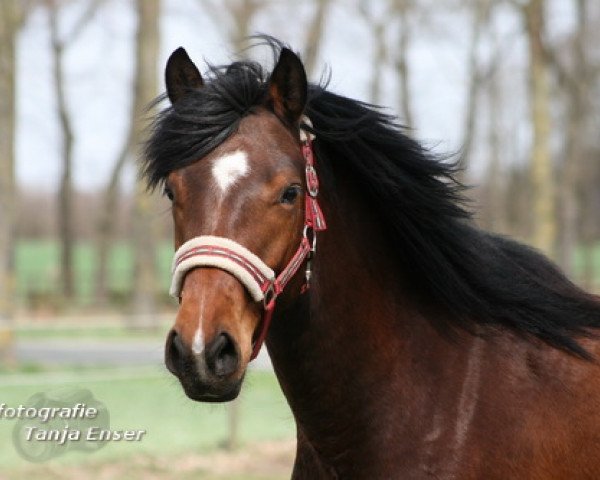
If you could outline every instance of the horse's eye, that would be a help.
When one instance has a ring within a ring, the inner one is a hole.
[[[173,201],[174,197],[173,191],[167,186],[165,186],[164,191],[164,195],[171,201]]]
[[[283,192],[280,199],[280,203],[287,204],[293,204],[300,193],[300,185],[289,185]]]

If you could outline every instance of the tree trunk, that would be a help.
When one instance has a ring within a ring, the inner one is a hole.
[[[250,26],[252,20],[263,4],[262,0],[230,0],[229,2],[225,2],[229,10],[232,21],[232,28],[229,32],[229,38],[236,53],[242,57],[246,57],[246,50],[248,37],[250,33]]]
[[[231,45],[235,53],[243,59],[247,58],[247,43],[251,24],[254,17],[259,10],[265,6],[268,0],[199,0],[205,13],[211,16],[213,23],[219,28],[226,39]]]
[[[241,398],[239,397],[227,404],[228,420],[228,435],[223,445],[226,450],[231,451],[237,449],[240,445],[240,438],[239,432],[240,420]]]
[[[475,137],[476,129],[476,119],[479,105],[480,91],[482,84],[482,77],[478,57],[478,50],[481,40],[482,33],[487,19],[489,15],[489,5],[487,1],[479,0],[472,6],[473,12],[472,29],[468,57],[468,87],[467,92],[464,122],[462,134],[461,151],[459,162],[461,169],[458,176],[461,181],[466,182],[470,161],[470,157]]]
[[[318,54],[322,40],[328,14],[328,10],[332,0],[317,0],[317,6],[313,18],[307,30],[303,60],[307,75],[310,79],[314,75],[318,57]]]
[[[533,245],[551,256],[554,252],[556,236],[555,209],[555,196],[550,147],[550,126],[551,122],[549,73],[546,57],[543,46],[544,26],[544,0],[529,0],[528,4],[523,8],[523,12],[530,56],[529,61],[530,114],[533,131],[533,139],[530,168],[530,178],[533,197],[533,232],[532,241]]]
[[[15,106],[16,88],[15,79],[16,65],[15,48],[16,38],[22,19],[21,6],[17,0],[5,0],[0,3],[0,362],[9,362],[13,360],[13,350],[12,321],[14,313],[15,285],[16,281],[14,241],[16,191],[15,172]]]
[[[54,1],[48,1],[48,6],[52,59],[52,70],[57,107],[57,113],[61,129],[62,143],[61,147],[62,171],[59,190],[59,209],[58,220],[60,240],[61,287],[63,296],[68,300],[74,296],[73,251],[74,241],[72,219],[72,200],[73,196],[72,175],[72,157],[74,137],[71,121],[67,108],[65,90],[64,61],[64,52],[65,44],[59,39],[58,22],[58,8]]]
[[[15,167],[14,148],[15,126],[15,96],[16,92],[15,83],[15,43],[17,32],[18,0],[8,0],[0,3],[0,213],[0,323],[12,317],[15,281],[14,258],[14,232],[15,210]]]
[[[568,124],[566,129],[567,135],[564,157],[562,161],[562,174],[559,184],[560,206],[560,230],[558,247],[558,261],[562,268],[570,275],[574,275],[574,262],[575,250],[578,246],[580,225],[579,216],[580,208],[578,196],[578,190],[581,186],[581,178],[580,174],[584,160],[586,148],[587,125],[590,113],[589,106],[590,93],[594,79],[589,71],[586,47],[587,27],[587,0],[577,0],[577,29],[573,43],[573,71],[564,85],[567,91],[568,111],[567,118]]]
[[[490,160],[487,177],[487,202],[486,215],[484,219],[484,224],[486,228],[498,233],[504,232],[506,227],[506,206],[504,201],[505,195],[504,173],[501,167],[501,150],[502,146],[499,122],[501,115],[502,102],[498,74],[494,74],[490,80],[487,90],[489,103],[488,108],[489,113],[488,128],[488,140],[490,156]]]
[[[146,42],[151,33],[147,31],[148,27],[142,26],[142,20],[140,17],[136,38],[136,62],[132,89],[134,100],[130,116],[128,131],[120,152],[111,172],[109,180],[105,188],[98,223],[96,244],[97,252],[97,265],[95,294],[97,306],[107,306],[109,299],[109,266],[110,250],[114,243],[117,217],[115,213],[120,201],[120,193],[119,184],[124,167],[131,158],[140,153],[136,149],[142,141],[139,124],[144,114],[146,106],[152,99],[158,88],[155,81],[139,78],[151,70],[151,65],[143,65],[141,61],[143,57],[156,55],[155,47],[146,48],[139,42]],[[145,310],[140,306],[134,309],[141,312]],[[154,86],[143,84],[154,81]],[[142,187],[138,195],[144,195]],[[153,62],[157,64],[157,58]]]
[[[399,38],[395,64],[398,79],[399,101],[399,112],[401,116],[402,124],[408,128],[414,128],[414,124],[410,93],[409,70],[407,58],[409,49],[410,39],[409,12],[411,0],[395,0],[394,5],[394,9],[399,21]]]
[[[142,180],[138,179],[136,183],[134,204],[133,221],[134,272],[133,285],[133,308],[137,318],[144,318],[152,322],[156,320],[157,267],[156,227],[153,223],[156,213],[153,197],[149,195]],[[157,74],[159,47],[159,30],[160,4],[159,0],[136,0],[138,23],[136,42],[136,65],[133,114],[137,121],[131,144],[137,147],[141,145],[143,137],[143,119],[147,106],[157,94]]]
[[[130,122],[130,130],[117,160],[114,165],[106,188],[103,197],[96,235],[97,262],[95,295],[97,306],[107,306],[109,299],[109,272],[108,268],[110,253],[110,249],[114,242],[115,225],[117,220],[116,212],[119,204],[120,196],[119,183],[122,171],[127,161],[131,155],[132,146],[131,139],[133,135],[135,120],[132,114]]]
[[[362,16],[371,32],[374,50],[371,67],[371,77],[369,89],[369,101],[376,105],[380,103],[381,99],[381,85],[383,72],[388,56],[388,44],[386,36],[386,28],[389,22],[389,18],[392,13],[394,5],[387,4],[383,15],[378,15],[369,9],[373,4],[364,0],[359,2],[358,7],[358,13]]]

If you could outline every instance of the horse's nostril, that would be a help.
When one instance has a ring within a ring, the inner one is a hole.
[[[169,371],[175,375],[176,375],[181,368],[180,367],[183,360],[184,352],[184,346],[180,337],[175,330],[171,330],[167,338],[165,350],[165,363]]]
[[[236,371],[238,367],[239,357],[233,339],[226,333],[221,333],[208,345],[205,351],[206,364],[209,370],[216,376],[221,377],[225,377],[230,375]]]

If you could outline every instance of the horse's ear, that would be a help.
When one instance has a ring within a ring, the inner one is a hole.
[[[302,63],[298,56],[288,49],[283,47],[278,61],[271,75],[268,86],[267,106],[272,109],[275,114],[282,119],[294,124],[298,122],[304,110],[307,97],[307,77]]]
[[[188,55],[185,49],[180,47],[171,54],[167,62],[165,73],[166,88],[168,97],[173,105],[186,94],[189,90],[203,86],[203,80],[199,71]]]

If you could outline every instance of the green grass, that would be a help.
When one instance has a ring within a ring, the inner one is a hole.
[[[97,373],[87,371],[66,373],[67,377],[58,381],[57,385],[89,389],[95,397],[106,405],[110,413],[110,424],[112,429],[145,429],[147,433],[140,442],[110,442],[104,447],[93,453],[70,451],[45,463],[46,466],[92,462],[119,461],[138,454],[147,455],[165,455],[192,452],[200,453],[214,450],[227,438],[228,412],[226,405],[197,403],[188,399],[177,382],[165,373],[140,369],[138,378],[129,374],[122,376],[104,368],[102,375],[106,378],[98,378]],[[291,414],[273,374],[264,372],[249,372],[240,397],[240,438],[242,443],[290,438],[294,435],[294,426]],[[28,384],[27,375],[18,376],[6,374],[0,376],[0,402],[13,407],[26,403],[28,398],[35,393],[52,391],[55,387],[40,379],[51,379],[53,375],[28,375],[33,380]],[[3,469],[16,470],[32,465],[19,456],[13,446],[11,436],[16,420],[0,418],[0,464]],[[15,386],[15,378],[24,378],[26,382]]]
[[[50,240],[44,241],[20,240],[16,248],[16,288],[19,301],[32,303],[48,301],[49,298],[57,297],[59,292],[60,257],[59,244],[55,241]],[[89,304],[93,298],[94,285],[97,268],[97,260],[93,244],[89,242],[76,244],[74,251],[74,272],[77,291],[77,302],[82,305]],[[108,268],[109,275],[108,280],[109,291],[116,296],[125,295],[130,291],[133,273],[133,246],[122,242],[114,244],[109,253]],[[155,261],[159,274],[161,288],[166,292],[170,279],[170,264],[173,252],[171,243],[165,242],[159,246]]]

